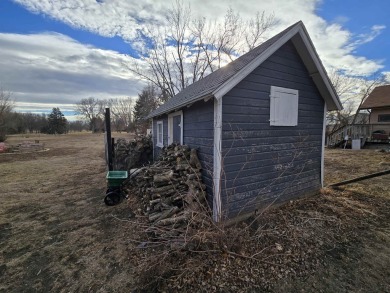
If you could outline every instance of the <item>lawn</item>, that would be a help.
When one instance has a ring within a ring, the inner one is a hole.
[[[140,234],[132,218],[131,208],[125,203],[112,207],[105,206],[103,202],[105,187],[104,135],[83,133],[57,136],[41,135],[11,136],[7,142],[13,143],[28,140],[44,142],[46,150],[42,152],[17,154],[0,154],[0,244],[0,292],[131,292],[134,287],[134,273],[137,268],[134,259],[137,244],[132,241]],[[282,217],[287,224],[289,219],[300,219],[300,233],[295,236],[300,241],[306,241],[305,248],[313,242],[313,249],[320,249],[319,253],[313,253],[304,263],[295,265],[312,267],[316,269],[302,269],[302,274],[289,274],[276,280],[267,290],[274,292],[390,292],[390,174],[345,186],[340,191],[323,190],[318,200],[314,198],[299,201],[296,205],[291,203],[264,216],[267,221],[279,221]],[[390,154],[371,150],[326,150],[326,180],[327,184],[390,168]],[[194,291],[251,292],[251,281],[237,279],[237,287],[218,287],[216,280],[203,278]],[[234,280],[237,273],[226,266],[224,272],[226,279]],[[332,220],[336,218],[342,235],[333,234]],[[323,212],[322,217],[328,217],[330,225],[318,225],[321,220],[319,212]],[[217,256],[209,259],[217,262],[211,266],[222,267],[221,258]],[[240,268],[239,259],[229,259],[232,268]],[[283,270],[289,270],[289,263],[285,262]]]

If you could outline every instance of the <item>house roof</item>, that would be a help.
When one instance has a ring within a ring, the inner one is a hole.
[[[196,101],[209,97],[214,97],[219,99],[229,91],[283,45],[291,39],[319,90],[326,102],[328,110],[342,109],[341,103],[335,90],[330,81],[306,30],[303,23],[300,21],[281,32],[262,44],[228,64],[187,87],[151,113],[145,118],[150,118],[154,117],[177,110]]]
[[[382,85],[384,86],[379,86],[375,88],[365,100],[361,106],[360,109],[369,109],[381,107],[390,107],[390,85]]]

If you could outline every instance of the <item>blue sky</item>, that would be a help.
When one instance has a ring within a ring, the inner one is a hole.
[[[386,27],[381,34],[376,37],[374,41],[359,46],[355,51],[357,55],[365,56],[370,59],[383,60],[384,69],[389,72],[390,66],[390,1],[384,0],[373,0],[369,1],[365,0],[361,1],[351,0],[324,0],[318,10],[318,15],[322,17],[330,23],[334,22],[342,24],[343,27],[356,34],[365,34],[372,26],[379,25],[385,25]]]
[[[169,6],[166,1],[100,0],[69,0],[65,1],[51,0],[0,0],[0,83],[3,89],[11,91],[19,111],[45,112],[56,106],[71,114],[74,103],[90,96],[101,98],[136,97],[145,83],[131,73],[125,65],[134,62],[141,62],[135,50],[139,44],[136,37],[138,31],[143,29],[146,24],[152,26],[163,26],[162,13]],[[274,14],[279,23],[271,31],[269,36],[300,20],[304,22],[323,62],[327,69],[339,69],[351,75],[367,77],[378,71],[390,74],[390,1],[384,0],[359,1],[347,0],[276,0],[263,3],[257,0],[237,1],[216,0],[209,2],[202,0],[189,0],[193,16],[203,16],[211,20],[221,20],[227,9],[231,8],[245,18],[253,17],[256,10]]]
[[[80,29],[76,29],[60,21],[56,21],[48,15],[32,13],[20,5],[9,0],[4,0],[0,2],[0,31],[10,33],[27,34],[45,32],[58,32],[66,35],[82,43],[90,44],[99,48],[113,50],[125,54],[132,54],[130,44],[125,42],[122,38],[117,36],[111,37],[104,37],[86,30]]]

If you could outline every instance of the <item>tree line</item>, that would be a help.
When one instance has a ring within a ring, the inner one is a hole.
[[[166,96],[160,92],[158,88],[150,84],[144,87],[136,100],[129,97],[122,98],[98,99],[91,97],[83,99],[75,105],[75,112],[81,119],[74,121],[68,121],[59,108],[53,108],[50,114],[21,113],[14,111],[14,104],[11,93],[0,89],[0,142],[4,141],[7,135],[11,134],[30,133],[63,134],[70,132],[88,130],[94,132],[104,132],[104,114],[106,106],[111,109],[111,128],[115,131],[135,132],[145,134],[149,126],[149,122],[144,119],[152,110],[156,109],[159,105],[167,100]]]
[[[167,100],[167,96],[151,83],[143,88],[137,99],[134,101],[131,97],[112,99],[99,99],[92,97],[86,98],[77,103],[75,109],[76,113],[82,117],[89,127],[92,132],[97,132],[104,131],[104,118],[105,108],[110,108],[111,116],[111,126],[114,131],[121,132],[132,132],[145,134],[147,129],[149,128],[149,122],[144,119],[147,115],[161,104]]]

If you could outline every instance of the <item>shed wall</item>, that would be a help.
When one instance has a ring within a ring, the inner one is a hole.
[[[200,101],[195,103],[190,107],[183,108],[183,118],[184,122],[183,137],[183,143],[193,148],[197,148],[198,152],[198,156],[202,165],[202,171],[203,181],[206,185],[210,203],[213,189],[213,149],[214,127],[214,107],[213,101],[211,98],[208,102]]]
[[[292,43],[289,41],[222,98],[222,128],[223,178],[221,184],[221,197],[224,216],[229,218],[261,208],[273,203],[277,203],[317,190],[321,185],[321,160],[324,102]],[[299,90],[298,121],[298,126],[270,126],[270,92],[271,86],[275,86]]]

